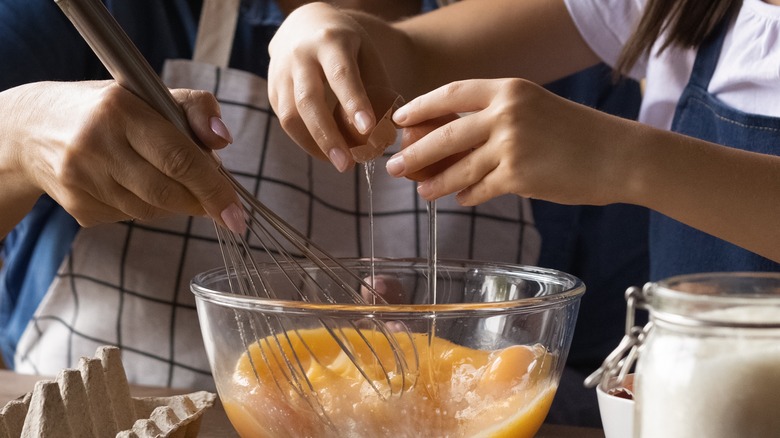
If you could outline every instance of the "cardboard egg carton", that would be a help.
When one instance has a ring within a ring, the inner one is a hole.
[[[10,402],[0,410],[0,438],[47,438],[96,437],[138,438],[155,437],[188,438],[197,436],[203,411],[214,404],[217,395],[204,391],[170,397],[153,397],[135,398],[130,396],[130,390],[120,356],[119,347],[99,347],[94,358],[80,358],[79,369],[66,369],[61,371],[54,380],[43,380],[37,382],[32,392]]]

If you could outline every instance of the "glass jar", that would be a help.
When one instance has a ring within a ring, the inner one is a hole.
[[[680,276],[647,285],[642,291],[644,301],[643,306],[649,310],[650,321],[643,331],[644,337],[639,343],[635,382],[635,437],[646,438],[705,437],[711,438],[756,437],[780,437],[780,273],[713,273]]]

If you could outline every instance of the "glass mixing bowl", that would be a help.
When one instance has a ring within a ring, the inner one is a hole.
[[[290,284],[284,269],[272,264],[258,266],[259,275],[274,292],[274,300],[230,294],[230,278],[224,268],[201,273],[192,280],[203,337],[219,396],[234,427],[242,437],[266,436],[270,437],[479,436],[533,437],[549,410],[566,360],[584,287],[578,278],[554,270],[506,264],[441,260],[437,264],[436,295],[429,293],[428,262],[420,259],[361,260],[340,260],[349,269],[365,279],[374,278],[374,285],[390,304],[352,305],[340,286],[310,263],[303,266],[317,280],[318,290],[304,290],[302,297]],[[322,290],[327,290],[334,303],[322,303]],[[360,290],[359,280],[352,286]]]

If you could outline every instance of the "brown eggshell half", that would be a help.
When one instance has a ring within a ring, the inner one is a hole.
[[[395,143],[397,136],[397,130],[392,121],[392,113],[402,104],[403,100],[398,94],[387,88],[377,88],[367,87],[366,91],[371,102],[376,122],[375,126],[369,133],[361,134],[350,120],[348,115],[340,104],[334,110],[334,117],[341,133],[349,145],[351,154],[356,162],[365,162],[375,158],[383,153],[386,148]]]

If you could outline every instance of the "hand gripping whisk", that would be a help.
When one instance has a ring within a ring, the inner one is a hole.
[[[385,300],[366,281],[308,239],[259,201],[220,165],[220,172],[230,181],[243,203],[247,220],[247,236],[241,236],[216,225],[217,234],[233,293],[264,299],[277,299],[278,285],[268,284],[252,254],[260,250],[271,257],[272,263],[284,272],[289,290],[293,290],[301,301],[335,304],[384,304]],[[117,82],[142,99],[197,142],[181,110],[164,84],[99,0],[55,0]],[[409,358],[401,351],[397,336],[411,337],[409,330],[401,324],[401,330],[390,331],[381,321],[368,320],[359,328],[355,322],[340,322],[323,317],[318,322],[339,346],[371,388],[383,399],[400,395],[413,384],[418,373],[418,359],[416,349]],[[270,315],[254,316],[248,319],[236,312],[236,318],[241,320],[241,335],[246,351],[255,346],[261,354],[250,356],[257,376],[263,369],[276,370],[276,385],[284,394],[297,394],[328,425],[332,425],[302,362],[292,345],[301,345],[310,352],[314,351],[283,317]],[[378,353],[379,348],[390,349],[392,360]],[[258,340],[258,331],[271,334]],[[304,268],[302,262],[315,266],[314,270]],[[250,248],[247,239],[254,243]],[[372,330],[366,331],[366,323]]]

